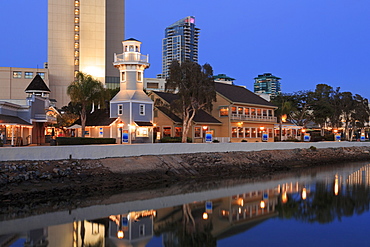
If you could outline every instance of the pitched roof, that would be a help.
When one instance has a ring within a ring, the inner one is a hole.
[[[32,126],[32,124],[18,117],[14,116],[0,114],[0,124],[8,124],[25,125]]]
[[[25,88],[25,92],[30,91],[38,91],[51,92],[47,85],[46,85],[44,81],[38,73],[33,79],[26,89]]]
[[[156,94],[164,100],[170,104],[175,100],[179,99],[178,95],[176,94],[161,92],[153,92]]]
[[[240,103],[251,104],[276,107],[275,105],[270,102],[269,102],[257,95],[242,86],[238,86],[229,84],[219,83],[215,82],[215,86],[216,92],[220,94],[226,98],[230,101],[234,103]]]
[[[215,118],[214,117],[203,110],[199,110],[195,115],[193,119],[194,122],[197,123],[206,123],[221,124],[221,122]]]
[[[86,126],[108,126],[113,123],[116,119],[117,118],[110,118],[109,110],[105,109],[99,109],[90,114],[87,114],[86,122]],[[81,124],[81,120],[79,119],[74,123],[77,124]]]
[[[169,112],[168,108],[161,106],[159,106],[155,107],[159,110],[173,121],[173,122],[180,123],[182,122],[182,119],[180,118],[172,112]]]

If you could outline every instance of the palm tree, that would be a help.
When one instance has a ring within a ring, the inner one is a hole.
[[[102,83],[91,76],[81,72],[78,72],[76,76],[76,80],[69,85],[67,89],[67,93],[70,97],[72,103],[77,104],[81,104],[80,116],[81,120],[82,136],[83,138],[85,135],[85,127],[86,123],[87,109],[90,105],[95,104],[99,104],[104,106],[105,95],[105,91]]]

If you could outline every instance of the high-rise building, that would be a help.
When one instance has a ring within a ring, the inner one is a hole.
[[[119,71],[112,66],[114,55],[122,50],[121,42],[124,38],[124,0],[93,0],[89,1],[73,0],[48,0],[48,63],[51,97],[56,99],[58,108],[67,104],[71,101],[66,93],[68,85],[74,80],[75,72],[80,71],[89,74],[102,82],[109,88],[109,84],[119,83]]]
[[[255,80],[254,84],[254,93],[259,94],[266,94],[272,97],[279,95],[281,92],[281,85],[280,80],[281,78],[274,76],[270,73],[265,73],[261,75],[257,75],[259,76],[253,79]]]
[[[164,78],[168,77],[169,73],[169,69],[170,65],[173,60],[178,60],[180,63],[188,60],[189,61],[198,62],[198,41],[200,29],[195,27],[195,16],[189,16],[180,20],[169,26],[165,30],[165,38],[163,39],[162,60],[162,74]]]

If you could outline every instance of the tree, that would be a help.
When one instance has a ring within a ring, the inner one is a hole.
[[[279,95],[273,98],[272,101],[278,108],[276,109],[275,114],[279,120],[279,141],[282,141],[282,123],[286,121],[284,120],[283,119],[285,115],[285,119],[289,119],[291,114],[294,110],[294,105],[291,94],[279,94]]]
[[[331,103],[331,99],[333,92],[334,92],[332,87],[325,84],[317,84],[316,87],[315,91],[310,93],[311,98],[312,112],[313,119],[316,123],[320,125],[321,129],[321,136],[324,136],[324,129],[328,120],[333,113],[333,107]]]
[[[191,126],[191,123],[196,113],[201,109],[208,111],[211,111],[212,107],[212,102],[216,101],[216,93],[213,78],[213,68],[207,63],[202,66],[195,62],[186,61],[180,64],[178,61],[174,60],[171,64],[170,69],[170,74],[166,84],[166,90],[171,89],[172,91],[176,89],[178,92],[179,99],[174,102],[174,109],[178,111],[182,116],[183,125],[182,142],[186,142],[188,133]]]
[[[86,136],[85,135],[85,127],[86,123],[87,109],[93,104],[101,105],[104,106],[104,101],[106,97],[106,92],[104,89],[103,85],[100,81],[96,80],[90,75],[80,72],[78,72],[76,76],[76,80],[69,85],[67,89],[67,93],[70,97],[73,104],[81,104],[81,108],[79,114],[81,119],[82,137]]]

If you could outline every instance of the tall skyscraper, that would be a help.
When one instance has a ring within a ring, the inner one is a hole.
[[[48,0],[48,63],[51,98],[57,99],[57,106],[60,107],[68,104],[70,100],[66,92],[68,86],[74,79],[74,75],[78,70],[91,75],[109,87],[109,83],[119,83],[119,73],[113,66],[114,53],[118,53],[122,50],[121,43],[124,38],[124,0],[91,0],[87,1],[75,0]]]
[[[162,58],[162,75],[165,79],[169,74],[169,69],[170,65],[173,60],[177,60],[181,63],[187,60],[191,61],[198,62],[198,41],[200,29],[195,27],[195,16],[189,16],[180,20],[169,26],[165,30],[165,38],[163,39]]]
[[[266,94],[272,97],[276,96],[281,93],[281,85],[280,80],[281,78],[274,76],[270,73],[265,73],[261,75],[258,75],[258,77],[254,78],[255,82],[254,83],[254,93],[259,94]]]

